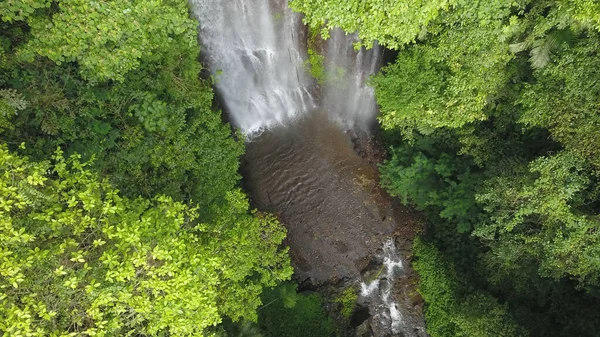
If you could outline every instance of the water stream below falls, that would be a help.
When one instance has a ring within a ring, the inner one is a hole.
[[[369,307],[373,316],[372,329],[375,331],[389,331],[391,335],[414,336],[427,336],[423,324],[422,317],[413,314],[407,310],[407,306],[410,302],[406,292],[396,290],[397,283],[406,275],[407,268],[405,266],[405,262],[399,254],[393,239],[389,239],[385,241],[382,252],[379,257],[382,259],[382,264],[379,270],[377,270],[372,280],[360,282],[360,291],[361,299]]]
[[[392,204],[379,186],[377,167],[357,154],[351,135],[364,134],[374,122],[377,109],[372,88],[367,85],[367,78],[378,70],[381,56],[377,46],[370,50],[354,50],[355,37],[337,30],[331,31],[331,38],[321,46],[327,72],[335,74],[320,85],[307,73],[307,30],[301,21],[301,16],[290,11],[285,0],[190,0],[191,7],[200,24],[200,37],[206,59],[214,76],[218,79],[215,85],[232,123],[248,136],[243,164],[244,183],[256,208],[277,214],[288,229],[288,244],[297,279],[316,285],[343,283],[363,284],[365,288],[361,301],[369,308],[369,336],[422,336],[424,323],[418,305],[408,300],[407,290],[398,287],[410,272],[398,254],[390,251],[389,239],[399,227],[412,221],[408,210]],[[363,279],[375,260],[387,268],[383,278],[366,284]]]
[[[351,285],[373,290],[364,292],[359,300],[362,307],[367,307],[371,317],[368,322],[370,334],[361,336],[385,337],[389,336],[424,337],[424,325],[419,302],[414,300],[414,282],[408,262],[403,260],[389,239],[399,227],[411,227],[414,215],[405,208],[393,204],[379,187],[377,180],[377,168],[359,156],[355,150],[351,137],[324,113],[311,113],[295,121],[293,127],[278,127],[263,133],[247,144],[244,160],[244,181],[256,207],[277,214],[288,229],[286,243],[289,247],[296,279],[315,285],[334,284]]]

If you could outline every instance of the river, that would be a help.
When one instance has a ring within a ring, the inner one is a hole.
[[[336,73],[335,81],[328,79],[320,86],[307,72],[306,30],[299,14],[291,13],[285,0],[191,0],[193,11],[200,23],[200,37],[206,59],[217,81],[215,85],[230,119],[247,137],[246,152],[243,161],[244,182],[255,207],[276,214],[289,230],[287,240],[297,281],[318,286],[326,284],[352,285],[364,289],[360,302],[368,311],[368,336],[425,336],[420,304],[413,302],[414,285],[408,286],[413,275],[409,263],[396,249],[392,237],[401,227],[409,227],[413,217],[407,209],[393,204],[379,187],[377,167],[356,152],[357,143],[366,144],[377,112],[373,90],[367,84],[368,77],[379,69],[381,49],[376,45],[370,50],[353,50],[355,37],[336,30],[321,48],[327,73]],[[367,281],[367,276],[378,268],[379,274]]]

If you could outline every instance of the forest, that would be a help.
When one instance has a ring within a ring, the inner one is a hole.
[[[421,277],[419,289],[426,303],[427,332],[432,336],[597,336],[600,322],[600,154],[600,5],[598,1],[572,0],[462,1],[458,0],[412,1],[326,1],[292,0],[291,7],[306,14],[304,22],[327,33],[328,28],[340,27],[349,32],[357,31],[365,46],[371,47],[374,40],[397,52],[397,58],[371,80],[381,112],[378,118],[391,155],[381,167],[382,185],[393,195],[423,211],[428,216],[429,228],[414,244],[415,266]]]
[[[112,1],[106,2],[29,0],[0,2],[0,243],[0,334],[12,336],[198,336],[222,321],[222,317],[254,319],[263,287],[272,287],[292,274],[286,250],[280,245],[286,232],[274,216],[250,210],[247,197],[239,188],[239,157],[243,151],[243,142],[222,120],[221,113],[214,106],[210,79],[201,79],[197,23],[190,17],[186,1]]]
[[[185,0],[4,0],[0,6],[0,336],[237,336],[244,325],[226,323],[256,321],[267,331],[284,320],[296,330],[291,335],[333,333],[332,323],[318,310],[322,304],[318,295],[295,296],[295,286],[285,282],[294,274],[284,241],[287,232],[276,216],[252,209],[240,182],[240,157],[244,151],[244,136],[227,124],[213,91],[214,78],[204,70],[197,26]],[[597,336],[600,329],[600,41],[600,2],[589,0],[429,0],[289,0],[290,8],[303,14],[305,23],[325,38],[334,26],[358,34],[364,47],[371,48],[375,40],[395,56],[371,80],[379,107],[380,136],[389,155],[380,166],[381,184],[391,195],[426,214],[428,226],[414,242],[414,267],[420,277],[418,289],[425,302],[426,330],[431,337],[470,336]],[[298,317],[283,314],[283,309],[297,306]]]

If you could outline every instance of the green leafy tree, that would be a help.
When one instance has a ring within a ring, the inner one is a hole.
[[[487,182],[488,188],[485,193],[478,195],[478,200],[489,215],[489,220],[481,224],[474,234],[490,241],[490,246],[495,249],[499,265],[519,264],[520,259],[534,259],[538,261],[541,275],[559,279],[566,276],[575,278],[584,284],[598,284],[600,274],[599,247],[600,234],[595,230],[600,224],[600,218],[582,213],[582,206],[589,202],[589,194],[585,193],[592,185],[585,161],[566,151],[551,157],[537,159],[530,166],[532,175],[515,177],[498,177]]]
[[[10,114],[10,121],[2,119],[5,130],[1,136],[10,144],[26,143],[28,154],[40,160],[47,159],[58,145],[68,153],[79,153],[86,159],[96,155],[95,169],[108,177],[126,196],[134,198],[140,195],[150,198],[158,194],[165,194],[177,200],[196,200],[202,207],[200,212],[203,217],[209,204],[225,202],[224,195],[234,188],[238,180],[239,157],[243,151],[243,143],[234,139],[230,126],[222,122],[220,111],[214,111],[211,83],[200,78],[199,47],[197,40],[197,26],[189,17],[185,1],[157,2],[128,2],[92,4],[66,1],[56,3],[58,11],[36,10],[24,22],[1,23],[2,47],[6,51],[7,63],[0,71],[0,88],[14,88],[30,104],[17,115]],[[26,63],[21,62],[25,51],[32,51],[34,43],[56,53],[72,45],[82,54],[71,62],[58,61],[41,51]],[[80,30],[91,30],[96,25],[110,28],[117,35],[101,34],[107,38],[121,39],[114,43],[94,44],[92,36]],[[140,56],[123,51],[129,60],[104,60],[105,56],[121,58],[115,48],[145,48],[138,43],[149,45]],[[54,29],[35,29],[35,22],[50,21]]]
[[[381,183],[392,195],[401,197],[404,203],[410,203],[416,205],[418,209],[428,211],[439,217],[455,224],[455,230],[462,233],[470,231],[477,220],[478,209],[475,203],[476,184],[479,179],[476,172],[471,172],[471,168],[476,166],[467,159],[451,155],[449,149],[434,148],[429,138],[419,137],[413,145],[395,148],[390,159],[381,166]]]
[[[31,16],[37,11],[41,9],[49,8],[52,2],[51,0],[30,0],[14,1],[10,0],[4,2],[0,4],[0,19],[5,22],[22,21],[27,19]]]
[[[78,0],[62,0],[54,2],[59,10],[51,15],[32,15],[27,18],[33,37],[21,51],[21,58],[31,60],[36,55],[44,56],[59,64],[66,62],[77,62],[84,77],[93,81],[101,81],[112,79],[122,82],[128,72],[140,66],[140,59],[167,52],[166,47],[179,40],[189,45],[196,45],[196,37],[194,31],[196,24],[188,15],[187,3],[180,1],[139,1],[93,2]],[[49,6],[49,1],[35,1],[21,9],[17,4],[9,4],[3,16],[4,20],[11,18],[9,13],[28,12],[30,8]],[[26,14],[19,14],[16,18],[22,18]]]
[[[324,27],[323,33],[326,38],[329,30],[338,26],[348,32],[358,32],[359,36],[367,46],[371,46],[373,40],[377,40],[389,48],[396,49],[404,44],[412,42],[421,34],[426,32],[425,27],[439,16],[441,11],[447,10],[458,1],[453,0],[419,1],[396,1],[392,0],[378,1],[338,0],[321,1],[311,0],[291,0],[290,7],[294,10],[305,14],[304,22],[314,27]]]
[[[241,191],[228,192],[226,205],[214,205],[214,221],[207,223],[197,221],[197,208],[185,205],[162,195],[153,199],[125,199],[106,181],[99,180],[89,169],[89,164],[80,162],[77,155],[65,160],[58,150],[52,162],[33,162],[12,153],[3,145],[0,149],[0,285],[0,329],[6,336],[129,335],[166,335],[188,336],[202,334],[205,329],[220,322],[222,317],[257,319],[255,309],[261,304],[260,297],[263,287],[272,286],[291,275],[287,252],[278,248],[286,232],[272,216],[248,214],[248,204]]]
[[[431,244],[418,238],[414,243],[414,252],[417,259],[413,266],[420,276],[419,292],[426,301],[425,313],[427,321],[427,331],[432,337],[459,336],[469,337],[502,336],[508,337],[527,336],[523,328],[518,325],[511,316],[506,305],[501,305],[491,295],[470,288],[465,282],[458,277],[452,265],[447,263],[440,252]]]
[[[541,127],[549,129],[553,138],[562,144],[567,149],[588,160],[596,167],[600,167],[600,151],[597,145],[600,134],[600,84],[598,80],[600,76],[600,61],[597,56],[597,51],[600,46],[600,34],[593,32],[588,32],[586,38],[577,40],[553,59],[556,60],[543,68],[535,71],[536,81],[526,85],[520,98],[520,102],[523,106],[523,112],[520,118],[520,122],[530,128]]]
[[[500,43],[503,39],[507,39],[509,34],[504,32],[504,23],[509,20],[511,6],[507,5],[503,2],[492,2],[459,6],[453,11],[441,16],[440,32],[427,39],[427,44],[413,46],[406,51],[400,53],[395,63],[383,69],[384,76],[377,76],[373,81],[381,111],[380,122],[384,128],[401,130],[407,138],[415,131],[428,135],[440,128],[449,128],[458,129],[489,118],[489,105],[502,95],[505,88],[514,74],[507,66],[514,57],[507,44]]]

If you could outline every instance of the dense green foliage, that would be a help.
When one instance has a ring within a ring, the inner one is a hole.
[[[0,182],[2,262],[0,329],[10,335],[57,336],[67,332],[89,335],[163,334],[168,333],[179,336],[198,335],[207,327],[217,324],[222,316],[254,318],[263,286],[272,286],[289,275],[289,268],[281,268],[286,261],[286,252],[277,249],[286,234],[273,217],[267,216],[254,217],[247,213],[248,206],[244,196],[237,190],[226,195],[229,203],[225,208],[216,209],[213,223],[197,222],[197,210],[164,196],[157,197],[153,200],[121,198],[107,181],[100,181],[75,155],[66,161],[59,150],[54,157],[54,163],[35,163],[11,154],[4,146],[0,151]]]
[[[600,311],[600,154],[597,149],[600,142],[600,4],[595,1],[576,0],[468,1],[400,1],[292,0],[291,7],[306,13],[306,22],[314,26],[339,26],[349,31],[358,31],[364,45],[370,46],[375,38],[389,48],[400,50],[397,59],[372,80],[381,109],[380,120],[385,136],[392,148],[389,160],[381,167],[382,183],[390,193],[423,210],[430,218],[430,230],[416,246],[417,268],[421,275],[421,291],[427,303],[428,331],[434,336],[472,336],[517,335],[518,330],[533,336],[595,336],[600,328],[600,320],[592,313]]]
[[[247,198],[238,188],[238,165],[243,146],[214,109],[211,83],[200,78],[199,46],[197,40],[197,23],[190,19],[186,0],[93,2],[76,0],[1,1],[0,10],[0,336],[195,336],[208,334],[222,320],[256,320],[263,288],[271,287],[292,275],[286,250],[279,247],[286,233],[274,217],[250,211]]]
[[[213,333],[218,322],[245,320],[234,329],[269,336],[328,336],[335,333],[317,294],[299,295],[288,285],[264,291],[292,274],[286,252],[280,248],[285,232],[274,217],[250,211],[246,197],[237,188],[239,159],[244,147],[214,109],[211,82],[201,79],[196,24],[190,17],[185,0],[137,0],[98,2],[79,0],[1,1],[0,5],[0,334],[8,336],[130,335],[187,336]],[[421,276],[420,291],[426,302],[427,329],[432,336],[595,336],[600,328],[600,106],[600,2],[587,0],[436,1],[392,0],[290,0],[291,8],[306,13],[305,21],[325,37],[332,26],[358,32],[363,44],[371,47],[373,40],[398,51],[397,59],[372,80],[381,109],[380,122],[392,148],[390,158],[381,168],[383,187],[425,212],[431,221],[430,230],[415,243],[415,268]],[[336,71],[327,70],[323,57],[312,51],[307,64],[317,81],[336,83]],[[353,297],[348,294],[338,299],[349,315]]]
[[[216,335],[220,337],[232,336],[243,337],[279,337],[283,336],[290,337],[329,337],[340,336],[336,331],[334,323],[325,310],[322,296],[318,293],[304,294],[297,293],[297,284],[292,282],[286,282],[273,289],[266,289],[261,296],[264,305],[257,309],[258,317],[258,323],[248,321],[234,322],[227,320],[216,329]]]
[[[307,50],[308,58],[304,64],[310,74],[316,81],[318,85],[324,84],[326,75],[325,73],[324,56],[318,53],[318,44],[319,32],[318,28],[313,28],[309,30],[309,36],[307,40]]]
[[[377,40],[391,47],[397,47],[402,44],[414,41],[415,37],[421,33],[421,27],[437,17],[440,10],[446,9],[458,1],[438,0],[425,2],[412,0],[404,1],[387,0],[381,1],[342,0],[332,1],[322,1],[290,0],[290,8],[305,14],[304,21],[311,26],[319,26],[324,25],[323,33],[326,38],[329,30],[337,26],[349,32],[358,31],[359,37],[367,43]]]
[[[518,326],[508,312],[506,306],[499,305],[493,296],[470,288],[457,276],[453,266],[444,259],[439,251],[432,245],[417,239],[414,244],[414,253],[418,260],[413,266],[420,276],[420,283],[419,290],[428,305],[425,312],[428,325],[428,332],[434,336],[495,336],[516,337],[525,335],[523,329]]]
[[[265,305],[258,310],[259,319],[258,323],[265,337],[278,337],[282,336],[295,337],[328,337],[335,336],[335,327],[333,321],[327,317],[327,313],[323,309],[323,299],[318,293],[304,294],[297,294],[295,290],[295,285],[290,283],[286,283],[274,289],[265,291],[262,298]]]
[[[162,40],[159,34],[150,34],[154,40],[147,43],[158,49],[145,52],[132,59],[133,54],[127,53],[113,62],[110,58],[120,55],[113,47],[117,45],[124,48],[127,43],[142,43],[145,31],[162,30],[162,15],[151,15],[154,19],[129,26],[117,22],[123,41],[99,44],[97,49],[64,61],[50,62],[43,51],[32,47],[32,41],[45,41],[50,51],[62,50],[65,29],[75,35],[80,30],[91,29],[90,21],[99,32],[111,29],[113,22],[105,19],[89,20],[99,10],[83,2],[58,2],[58,8],[67,7],[55,13],[38,10],[28,19],[33,26],[39,21],[52,21],[52,27],[84,20],[86,24],[57,30],[55,40],[46,35],[52,30],[29,28],[21,22],[0,24],[4,36],[0,45],[5,51],[5,59],[0,72],[0,85],[13,89],[22,98],[29,103],[26,109],[21,107],[18,113],[2,114],[11,118],[1,123],[6,124],[3,139],[10,144],[28,143],[29,153],[42,160],[58,146],[63,147],[67,153],[80,153],[85,159],[95,155],[97,168],[107,174],[126,195],[133,197],[141,195],[148,197],[161,193],[180,199],[192,199],[207,205],[222,198],[234,186],[237,179],[238,158],[242,151],[243,144],[233,141],[229,127],[221,122],[220,115],[211,110],[213,94],[208,83],[199,79],[200,65],[197,60],[199,52],[195,27],[188,17],[186,3],[177,1],[160,5],[170,15],[178,17],[171,20],[185,22],[184,31],[170,34]],[[158,2],[136,2],[141,13],[155,11]],[[84,33],[70,37],[72,43],[93,46]],[[28,60],[23,64],[23,54],[39,55]],[[62,18],[65,13],[78,18]],[[126,70],[119,67],[130,63]],[[128,2],[120,2],[122,6],[128,6]],[[94,60],[86,64],[88,56]]]

